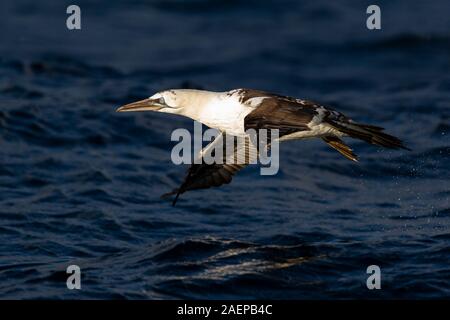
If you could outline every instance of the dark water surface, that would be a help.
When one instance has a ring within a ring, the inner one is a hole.
[[[67,1],[1,1],[0,13],[0,298],[313,298],[448,298],[450,294],[450,182],[450,107],[450,1],[376,1],[382,8],[382,31],[368,31],[365,25],[367,1],[180,1],[76,1],[82,11],[82,31],[68,31],[65,26]],[[141,99],[165,88],[193,87],[219,91],[242,87],[256,88],[315,100],[332,106],[359,121],[382,126],[405,140],[413,152],[381,150],[357,141],[350,141],[361,161],[355,165],[319,141],[291,142],[281,146],[281,170],[277,176],[260,176],[257,167],[246,168],[226,187],[185,194],[175,208],[158,197],[180,183],[186,168],[170,163],[170,133],[178,127],[194,128],[191,120],[154,113],[119,114],[114,112],[118,105]],[[70,264],[78,264],[82,271],[82,291],[67,290],[65,268]],[[382,269],[382,290],[370,291],[366,288],[366,268],[373,263]]]

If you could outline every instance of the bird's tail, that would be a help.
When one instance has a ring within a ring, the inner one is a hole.
[[[330,125],[341,132],[353,138],[359,139],[378,146],[395,149],[402,148],[400,149],[412,150],[407,147],[404,144],[400,139],[394,136],[387,134],[383,132],[384,128],[376,126],[364,124],[360,124],[352,122],[345,122],[329,121]]]

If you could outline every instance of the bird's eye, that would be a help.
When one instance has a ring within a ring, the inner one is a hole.
[[[161,97],[158,99],[158,103],[162,105],[165,104],[165,101],[163,97]]]

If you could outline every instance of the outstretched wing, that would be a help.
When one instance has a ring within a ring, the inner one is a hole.
[[[248,137],[243,137],[241,143],[237,143],[238,138],[233,136],[228,135],[221,133],[214,141],[209,144],[201,151],[200,155],[202,162],[201,164],[192,164],[188,170],[187,174],[184,181],[180,187],[162,196],[165,197],[175,195],[172,205],[175,205],[180,195],[188,190],[202,189],[219,186],[230,183],[234,174],[250,163],[254,163],[257,158],[257,151],[252,147],[252,143]],[[215,156],[215,151],[223,151],[217,156],[222,160],[209,164],[205,163],[204,158],[207,154]],[[227,144],[230,146],[227,154]],[[231,141],[234,144],[230,145]]]
[[[245,117],[244,122],[245,129],[279,129],[279,137],[302,131],[310,131],[304,136],[315,137],[320,137],[329,145],[350,160],[357,161],[357,157],[347,145],[339,138],[345,136],[362,140],[375,145],[390,148],[401,148],[409,150],[400,139],[391,135],[382,132],[384,129],[380,127],[371,125],[357,123],[343,114],[332,109],[308,100],[299,99],[267,93],[260,91],[245,89],[240,89],[240,93],[243,97],[242,102],[249,101],[256,98],[259,102],[259,106]]]

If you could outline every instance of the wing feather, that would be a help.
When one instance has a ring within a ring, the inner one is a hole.
[[[253,129],[257,130],[262,129],[278,129],[280,137],[289,134],[300,131],[310,130],[308,125],[318,113],[319,106],[313,102],[305,100],[303,100],[256,91],[260,93],[261,102],[259,106],[245,117],[244,122],[245,129]],[[257,96],[256,92],[249,93],[249,95],[253,97]]]
[[[227,158],[226,149],[226,139],[227,135],[225,133],[221,133],[217,138],[203,149],[200,156],[204,156],[206,150],[211,151],[213,147],[219,147],[220,142],[223,146],[222,155],[223,159],[221,164],[216,163],[210,164],[203,163],[199,164],[192,164],[188,170],[185,178],[181,186],[168,193],[163,195],[164,198],[175,194],[175,198],[171,204],[175,205],[180,195],[190,190],[203,189],[220,186],[231,182],[233,177],[239,170],[243,169],[246,165],[255,161],[257,157],[257,151],[251,145],[250,139],[246,137],[242,144],[235,143],[233,152],[234,162],[230,162],[231,160],[228,154]],[[245,160],[242,163],[236,162],[241,159]]]

